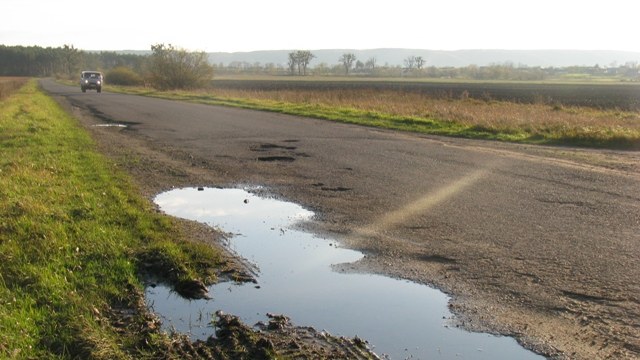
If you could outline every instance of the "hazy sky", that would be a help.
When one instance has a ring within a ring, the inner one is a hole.
[[[0,45],[34,45],[55,47],[70,44],[85,50],[149,50],[152,44],[167,43],[191,50],[235,52],[255,50],[409,48],[453,50],[458,49],[567,49],[640,51],[640,0],[610,0],[604,1],[582,0],[465,0],[415,1],[409,0],[381,1],[329,0],[322,1],[286,0],[226,0],[222,1],[188,0],[175,1],[117,0],[100,1],[72,0],[0,0]]]

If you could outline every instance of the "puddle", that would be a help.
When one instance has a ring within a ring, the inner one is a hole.
[[[112,123],[107,123],[105,124],[96,124],[92,126],[97,127],[110,127],[125,128],[128,126],[124,124]]]
[[[339,247],[338,242],[293,229],[293,225],[312,217],[313,213],[295,204],[260,197],[240,189],[187,188],[171,191],[157,196],[155,202],[168,214],[205,223],[236,235],[229,240],[229,248],[255,265],[258,270],[257,284],[220,283],[209,289],[212,300],[185,300],[163,286],[149,287],[146,292],[146,303],[162,318],[164,327],[188,334],[195,339],[205,339],[215,331],[209,324],[217,310],[237,315],[248,325],[262,321],[267,322],[266,313],[286,314],[297,326],[310,326],[336,335],[352,337],[356,335],[367,340],[377,354],[394,359],[544,359],[542,357],[524,349],[512,338],[463,331],[451,325],[453,316],[447,308],[448,297],[444,293],[426,286],[376,275],[360,274],[346,274],[333,271],[331,265],[355,261],[363,257],[361,253]]]

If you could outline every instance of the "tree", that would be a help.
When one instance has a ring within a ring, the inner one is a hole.
[[[298,62],[297,57],[295,52],[292,52],[288,54],[288,68],[292,76],[294,74]]]
[[[82,54],[72,45],[67,45],[65,44],[62,49],[62,56],[66,74],[70,76],[79,70],[78,66],[80,65],[81,61]]]
[[[38,77],[53,76],[76,77],[80,70],[99,70],[104,71],[119,66],[126,66],[138,72],[142,72],[142,66],[147,56],[127,54],[119,54],[112,52],[89,53],[78,49],[71,45],[66,45],[54,48],[50,47],[44,48],[36,46],[8,46],[0,45],[0,76],[34,76]]]
[[[288,66],[289,70],[292,75],[294,74],[296,67],[298,71],[298,75],[306,75],[306,70],[310,62],[315,56],[311,52],[307,50],[302,51],[298,50],[288,54]]]
[[[345,69],[345,71],[347,75],[349,74],[349,70],[352,68],[353,64],[356,60],[356,58],[355,54],[351,53],[344,53],[339,59],[339,60],[343,65]]]
[[[412,71],[414,68],[416,64],[416,57],[414,56],[410,56],[405,59],[404,60],[404,64],[407,71]]]
[[[365,64],[366,68],[372,70],[370,71],[374,71],[376,66],[377,60],[375,57],[372,57],[368,59]]]
[[[409,56],[404,60],[405,70],[405,71],[409,73],[413,73],[415,69],[416,70],[421,70],[425,63],[426,62],[423,57],[419,56]]]
[[[304,50],[306,51],[298,51],[297,50],[296,55],[298,62],[298,72],[300,76],[300,68],[302,68],[302,75],[306,75],[306,71],[307,67],[312,59],[315,58],[315,54],[314,56],[310,51]]]
[[[156,87],[160,89],[178,89],[202,87],[208,85],[213,75],[213,68],[208,62],[206,53],[202,52],[189,52],[183,49],[176,48],[172,45],[157,44],[151,46],[152,54],[150,57],[150,65],[151,83]]]

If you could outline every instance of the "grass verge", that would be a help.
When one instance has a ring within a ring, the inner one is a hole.
[[[9,96],[25,84],[28,78],[18,77],[0,77],[0,100],[1,100]]]
[[[39,91],[35,81],[31,81],[0,102],[0,250],[0,358],[99,358],[108,359],[152,357],[169,349],[171,344],[163,334],[148,331],[150,319],[143,315],[135,316],[125,309],[134,309],[140,305],[142,287],[140,278],[142,270],[155,270],[156,274],[175,284],[196,279],[213,280],[212,266],[220,260],[220,255],[212,247],[174,239],[184,238],[172,219],[157,213],[126,176],[115,169],[102,155],[98,154],[90,137],[52,100]],[[122,313],[128,314],[124,323]]]
[[[526,104],[488,100],[484,101],[465,97],[458,99],[438,99],[419,94],[388,90],[338,90],[326,91],[314,89],[282,90],[274,91],[256,90],[162,91],[138,88],[110,87],[109,90],[154,97],[283,113],[375,127],[427,134],[537,144],[570,145],[601,148],[640,149],[640,113],[631,111],[601,110],[585,107],[566,107],[559,104]]]

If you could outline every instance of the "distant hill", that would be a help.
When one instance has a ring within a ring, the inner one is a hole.
[[[613,51],[571,50],[461,50],[453,51],[410,49],[372,49],[366,50],[333,49],[329,50],[310,50],[316,57],[311,61],[310,67],[323,63],[331,66],[339,63],[338,59],[345,53],[354,53],[359,61],[365,62],[371,58],[375,58],[378,66],[388,65],[392,66],[403,65],[405,59],[411,56],[422,56],[426,61],[426,66],[447,67],[464,67],[470,65],[484,66],[494,64],[511,63],[515,66],[524,65],[534,67],[550,67],[591,66],[598,65],[602,67],[623,65],[627,62],[640,62],[640,52]],[[226,53],[220,52],[209,53],[209,59],[214,64],[222,63],[226,65],[235,62],[259,63],[264,64],[272,63],[286,66],[288,55],[292,50],[267,50],[261,51]]]

